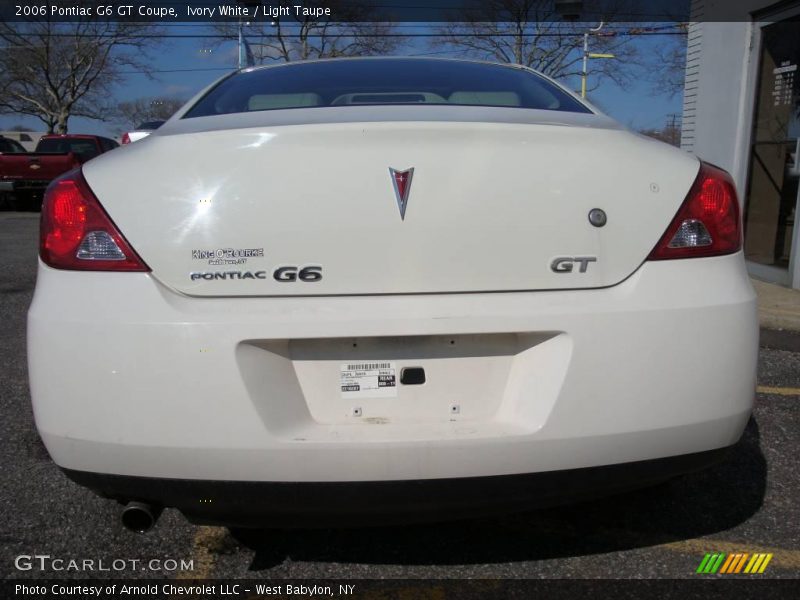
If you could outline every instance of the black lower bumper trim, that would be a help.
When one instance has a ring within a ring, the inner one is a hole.
[[[125,502],[135,500],[178,509],[192,522],[240,527],[300,527],[380,525],[397,522],[459,519],[503,512],[521,511],[584,500],[652,485],[681,474],[705,468],[722,461],[729,448],[723,448],[705,452],[615,465],[527,474],[465,478],[395,481],[339,482],[272,482],[193,480],[114,475],[63,469],[69,478],[103,496]]]

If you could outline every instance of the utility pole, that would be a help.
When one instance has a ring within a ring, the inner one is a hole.
[[[250,61],[248,59],[249,50],[244,35],[244,26],[250,22],[245,23],[241,15],[239,16],[238,23],[238,68],[242,69],[247,66],[252,66]],[[260,0],[237,0],[237,4],[243,7],[249,16],[249,11],[260,4]]]
[[[243,32],[243,22],[241,17],[239,17],[238,22],[238,68],[243,69],[245,65],[245,54]]]
[[[672,130],[677,128],[677,122],[680,115],[676,113],[671,113],[667,115],[669,122],[668,128],[669,126]]]
[[[681,128],[679,124],[680,115],[673,113],[667,114],[667,121],[664,133],[669,142],[673,145],[680,146]]]
[[[250,22],[245,22],[240,18],[238,26],[238,68],[241,69],[254,65],[254,58],[249,45],[244,35],[244,27],[250,25]]]
[[[603,53],[589,53],[589,36],[592,34],[596,34],[602,29],[606,22],[601,21],[598,27],[591,29],[584,33],[583,62],[581,88],[581,97],[586,99],[587,91],[588,67],[588,60],[591,58],[599,58],[608,59],[615,58],[615,54]]]

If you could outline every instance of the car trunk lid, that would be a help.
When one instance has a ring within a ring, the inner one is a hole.
[[[200,296],[247,296],[473,292],[596,288],[618,284],[638,268],[670,223],[698,172],[698,160],[620,129],[558,125],[464,122],[353,122],[249,128],[153,136],[112,155],[101,157],[85,166],[86,179],[121,230],[160,282],[185,294]],[[602,228],[591,224],[587,215],[594,209],[604,210],[608,221]]]

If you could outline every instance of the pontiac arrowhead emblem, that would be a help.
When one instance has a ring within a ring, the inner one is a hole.
[[[414,169],[414,167],[403,171],[399,171],[392,168],[389,168],[399,210],[401,215],[401,219],[404,220],[406,211]]]

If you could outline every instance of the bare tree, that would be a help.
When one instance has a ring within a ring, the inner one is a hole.
[[[555,78],[565,78],[580,75],[582,71],[584,34],[596,24],[562,21],[552,0],[472,0],[452,21],[438,28],[434,46],[452,49],[467,57],[519,64],[533,68]],[[616,59],[590,59],[588,72],[592,76],[589,90],[595,89],[605,77],[624,87],[635,77],[639,59],[629,36],[616,35],[613,30],[607,28],[591,35],[591,53],[615,54]],[[610,3],[608,18],[614,18],[613,2]],[[620,6],[618,14],[624,14]]]
[[[666,95],[671,98],[684,91],[685,82],[687,53],[687,39],[685,35],[668,37],[656,50],[649,62],[648,69],[649,76],[654,85],[653,93]]]
[[[123,79],[125,69],[147,71],[146,52],[148,46],[158,42],[156,37],[141,37],[145,33],[151,36],[158,32],[156,26],[143,24],[106,22],[90,19],[67,23],[56,23],[44,17],[31,22],[0,22],[0,111],[33,116],[41,120],[50,132],[67,133],[69,117],[78,116],[104,120],[113,114],[111,89]]]
[[[299,16],[282,17],[263,24],[248,24],[244,30],[257,64],[278,61],[285,62],[321,58],[379,55],[391,53],[402,40],[398,37],[389,36],[394,30],[392,24],[376,21],[376,9],[355,0],[319,0],[312,3],[314,7],[329,8],[338,21]],[[238,23],[216,23],[214,27],[219,36],[216,46],[224,41],[238,39]]]
[[[156,97],[154,98],[139,98],[134,100],[119,103],[117,107],[117,118],[127,126],[136,126],[141,123],[149,121],[154,121],[167,120],[185,103],[184,99],[164,97]]]

